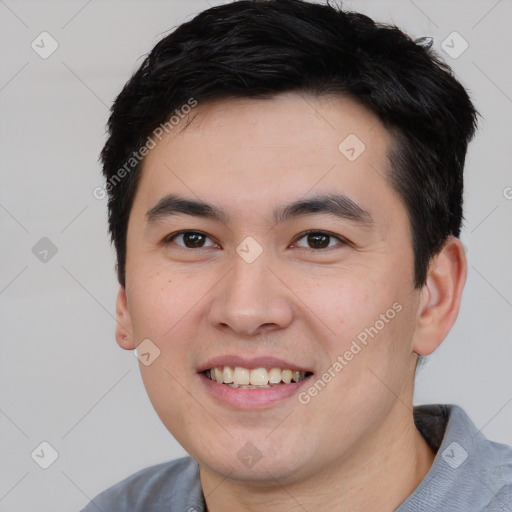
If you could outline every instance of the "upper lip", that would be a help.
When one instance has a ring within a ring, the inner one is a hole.
[[[216,356],[198,367],[197,372],[200,373],[212,368],[217,367],[229,366],[234,367],[240,367],[248,369],[265,368],[272,368],[287,369],[295,371],[312,372],[312,370],[300,364],[292,363],[276,357],[268,356],[253,357],[249,358],[240,356],[230,355]]]

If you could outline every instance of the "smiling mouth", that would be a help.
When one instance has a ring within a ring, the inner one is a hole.
[[[202,372],[207,378],[219,384],[223,384],[231,388],[252,389],[266,389],[289,384],[293,382],[297,383],[312,375],[312,372],[306,371],[298,371],[289,369],[271,368],[259,368],[249,369],[241,367],[221,366],[217,366]]]

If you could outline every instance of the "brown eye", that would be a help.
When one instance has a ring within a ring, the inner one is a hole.
[[[214,246],[213,242],[208,245],[204,245],[207,240],[211,240],[208,236],[203,233],[194,231],[186,231],[184,232],[178,233],[167,239],[167,242],[173,242],[182,247],[189,248],[189,249],[200,248],[211,246]]]
[[[295,245],[311,249],[324,249],[332,247],[336,245],[341,245],[344,243],[343,240],[329,233],[321,231],[311,231],[306,233],[305,233],[298,238]],[[307,246],[302,245],[297,242],[305,238]],[[332,244],[333,240],[334,241],[340,242]]]

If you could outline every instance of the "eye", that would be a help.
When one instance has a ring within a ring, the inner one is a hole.
[[[306,232],[299,236],[294,244],[296,246],[311,249],[325,249],[330,248],[337,245],[344,245],[349,243],[342,238],[327,232],[315,230],[310,231]],[[308,246],[302,245],[298,243],[301,239],[305,239]],[[333,244],[334,241],[340,242],[337,244],[335,243]]]
[[[169,243],[173,242],[182,247],[189,249],[201,248],[206,247],[213,247],[217,245],[204,233],[197,231],[182,231],[168,236],[164,241],[165,243]],[[206,240],[210,240],[211,244],[205,244]]]

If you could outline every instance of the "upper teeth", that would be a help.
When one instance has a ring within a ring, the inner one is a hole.
[[[305,378],[306,372],[300,371],[293,371],[289,369],[284,370],[277,368],[263,368],[249,369],[241,367],[236,367],[224,366],[222,367],[215,367],[206,372],[210,379],[220,383],[229,384],[233,386],[265,386],[282,383],[298,382]]]

